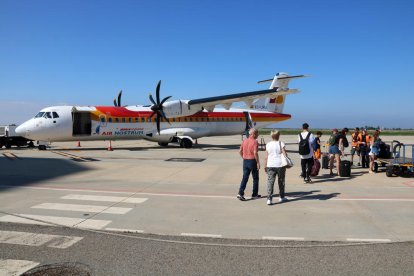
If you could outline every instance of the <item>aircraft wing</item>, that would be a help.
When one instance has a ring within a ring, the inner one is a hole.
[[[190,100],[186,103],[193,109],[200,109],[204,108],[210,111],[213,110],[216,105],[223,105],[226,109],[230,108],[231,104],[235,102],[245,102],[246,106],[250,106],[253,100],[260,98],[269,97],[275,97],[279,95],[283,95],[297,93],[300,91],[296,89],[283,89],[275,87],[276,88],[270,89],[247,92],[226,95],[214,97],[202,98],[198,99]]]

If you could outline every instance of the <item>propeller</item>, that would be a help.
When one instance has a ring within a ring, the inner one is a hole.
[[[169,96],[160,101],[160,90],[161,80],[160,80],[157,85],[156,90],[156,102],[150,93],[149,98],[152,103],[151,109],[153,112],[150,117],[151,118],[155,115],[157,115],[156,119],[157,127],[158,134],[160,134],[160,122],[163,117],[170,125],[170,122],[163,111],[163,104],[172,96]]]
[[[115,107],[119,107],[121,106],[121,102],[122,90],[118,93],[118,102],[115,97],[114,99],[114,105]]]

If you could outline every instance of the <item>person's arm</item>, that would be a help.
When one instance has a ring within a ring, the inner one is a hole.
[[[343,140],[342,136],[339,140],[339,144],[338,145],[341,152],[341,155],[344,156],[344,148],[343,144]]]
[[[241,158],[243,158],[243,143],[242,143],[239,150],[239,155],[240,153]]]
[[[266,173],[267,171],[267,165],[268,153],[266,150],[264,157],[264,169]]]
[[[254,153],[255,159],[257,163],[257,168],[259,171],[260,167],[260,162],[258,152],[258,142],[256,146],[254,149]]]

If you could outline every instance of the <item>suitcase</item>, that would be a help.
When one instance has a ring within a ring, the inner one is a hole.
[[[320,173],[319,172],[321,165],[319,161],[320,160],[315,159],[313,164],[311,172],[311,176],[316,176]]]
[[[322,158],[322,168],[324,169],[328,169],[329,167],[329,156],[327,155],[323,155]]]
[[[347,160],[342,160],[340,163],[340,168],[339,173],[341,177],[350,177],[351,175],[351,162]]]

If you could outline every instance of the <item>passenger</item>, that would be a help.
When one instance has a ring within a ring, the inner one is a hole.
[[[268,194],[267,199],[267,205],[271,205],[273,196],[274,184],[277,175],[278,176],[279,196],[279,202],[288,201],[285,197],[285,178],[286,168],[282,167],[281,160],[281,154],[287,155],[285,148],[285,143],[279,140],[280,134],[279,130],[272,130],[270,134],[271,134],[272,141],[266,144],[266,150],[264,160],[264,167],[266,172],[268,176],[267,189]]]
[[[310,178],[313,161],[315,157],[313,147],[312,145],[314,140],[314,137],[312,133],[308,131],[309,126],[306,122],[302,126],[302,132],[298,135],[299,143],[299,152],[301,159],[302,176],[304,180],[304,183],[309,183],[311,182],[311,178]]]
[[[334,175],[333,171],[334,159],[336,162],[337,174],[339,177],[340,159],[340,155],[344,156],[344,151],[342,141],[343,141],[342,137],[343,136],[339,134],[337,129],[336,128],[332,130],[332,133],[329,139],[329,145],[330,163],[329,161],[330,175],[332,176]]]
[[[320,137],[322,136],[322,132],[321,131],[317,131],[316,134],[316,138],[315,138],[313,143],[313,147],[315,154],[315,159],[320,159],[321,155],[321,146]]]
[[[359,167],[361,164],[361,158],[360,151],[358,143],[358,137],[360,133],[358,127],[356,127],[354,132],[351,135],[352,139],[351,146],[351,165],[352,167],[353,163],[355,152],[357,155],[359,159],[358,164]]]
[[[369,168],[369,161],[370,143],[371,137],[367,134],[367,130],[363,128],[362,133],[361,132],[358,136],[358,140],[357,138],[358,145],[360,152],[361,162],[362,168]]]
[[[370,140],[370,149],[369,156],[370,158],[369,173],[375,173],[374,168],[374,163],[379,153],[380,147],[379,149],[379,145],[381,141],[380,137],[379,139],[380,131],[378,130],[376,130]]]
[[[239,152],[240,155],[243,159],[243,177],[239,188],[239,192],[237,196],[238,199],[243,201],[245,200],[244,193],[250,174],[251,172],[253,179],[253,186],[252,199],[261,198],[261,195],[258,194],[259,184],[259,174],[260,164],[258,152],[258,143],[256,139],[258,138],[259,134],[257,130],[252,127],[249,132],[250,136],[242,142]]]

